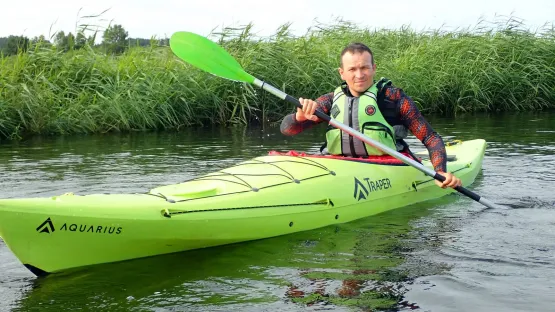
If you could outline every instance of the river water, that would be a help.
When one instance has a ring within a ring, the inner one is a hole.
[[[37,278],[25,269],[0,239],[0,311],[73,311],[78,310],[177,311],[379,311],[384,309],[406,311],[553,311],[555,307],[555,112],[464,115],[456,118],[430,117],[434,127],[446,140],[484,138],[489,142],[482,172],[470,188],[489,200],[504,205],[499,209],[486,209],[478,203],[457,194],[402,208],[350,223],[258,241],[96,266],[77,272]],[[315,152],[319,149],[325,128],[319,127],[295,137],[283,137],[276,126],[262,129],[239,128],[223,129],[190,129],[176,133],[145,133],[36,138],[24,141],[0,144],[0,198],[60,195],[69,191],[78,194],[144,192],[153,187],[180,182],[189,178],[223,168],[271,150],[293,150]],[[408,141],[416,152],[424,148],[415,138]]]

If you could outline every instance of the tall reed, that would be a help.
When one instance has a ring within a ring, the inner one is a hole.
[[[475,111],[535,110],[555,107],[555,32],[552,25],[533,33],[511,19],[494,27],[479,27],[469,30],[416,32],[408,28],[396,30],[369,30],[341,21],[331,25],[317,25],[301,36],[291,35],[289,23],[280,27],[272,37],[260,38],[252,34],[252,25],[237,29],[226,28],[210,36],[232,54],[247,71],[292,95],[313,98],[333,90],[340,82],[337,70],[340,50],[349,42],[362,41],[372,48],[378,68],[377,76],[386,76],[409,94],[426,113],[452,114]],[[18,138],[36,134],[63,134],[120,131],[173,130],[194,125],[275,122],[293,110],[292,106],[249,85],[232,82],[211,75],[185,64],[174,56],[168,47],[132,48],[120,56],[107,55],[90,47],[64,53],[39,45],[30,51],[10,57],[0,57],[0,138]]]

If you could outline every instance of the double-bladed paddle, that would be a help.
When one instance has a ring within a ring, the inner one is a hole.
[[[300,108],[303,108],[299,101],[295,98],[256,78],[244,71],[240,64],[224,49],[220,46],[207,38],[190,32],[175,32],[170,39],[170,46],[173,52],[181,59],[190,64],[211,74],[234,81],[245,82],[252,84],[261,88],[284,100],[289,102]],[[445,177],[415,161],[392,149],[337,121],[331,118],[321,111],[317,110],[314,114],[321,119],[327,121],[330,125],[347,133],[405,163],[419,170],[429,176],[439,181],[443,182]],[[461,186],[459,186],[454,189],[487,207],[492,208],[497,208],[496,205],[475,193]]]

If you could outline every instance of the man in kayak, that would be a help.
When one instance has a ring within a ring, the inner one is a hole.
[[[437,185],[443,188],[461,186],[461,180],[454,175],[446,171],[446,152],[444,142],[440,135],[436,133],[424,118],[411,98],[404,93],[402,89],[393,86],[389,80],[383,78],[376,82],[374,78],[376,68],[372,51],[365,45],[361,43],[352,43],[342,50],[339,71],[343,84],[334,91],[321,96],[315,100],[300,98],[303,109],[298,108],[296,112],[286,116],[281,123],[281,132],[286,135],[295,135],[323,121],[314,114],[317,109],[342,123],[395,150],[409,152],[408,146],[404,141],[408,129],[424,144],[430,154],[430,158],[435,170],[446,178],[444,182],[435,181]],[[382,151],[371,146],[350,135],[330,126],[326,134],[326,147],[330,154],[356,157],[374,155],[384,155]]]

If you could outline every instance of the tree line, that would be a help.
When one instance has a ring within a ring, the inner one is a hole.
[[[87,36],[83,29],[74,34],[70,32],[66,34],[64,31],[57,32],[52,38],[52,42],[44,37],[43,35],[35,37],[31,39],[25,36],[20,36],[12,35],[8,37],[0,37],[0,53],[6,56],[15,55],[21,52],[25,52],[39,45],[43,47],[50,47],[55,48],[59,51],[64,51],[77,50],[87,46],[102,50],[107,53],[112,54],[120,54],[130,47],[135,46],[169,45],[169,38],[159,39],[132,38],[128,37],[128,33],[121,24],[111,25],[104,31],[101,44],[96,44],[96,40],[97,32]]]

